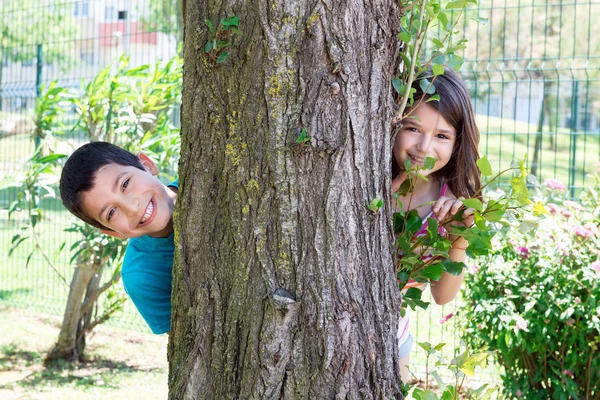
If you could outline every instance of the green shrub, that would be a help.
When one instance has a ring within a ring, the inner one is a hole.
[[[538,192],[545,205],[547,216],[532,234],[525,234],[514,226],[508,226],[504,235],[496,235],[491,256],[480,259],[470,268],[464,291],[464,295],[467,305],[461,312],[470,346],[488,346],[490,350],[495,350],[498,362],[504,368],[503,379],[507,397],[513,396],[530,399],[577,399],[598,398],[600,394],[600,308],[598,304],[600,297],[600,249],[598,192],[600,188],[600,177],[596,174],[589,177],[591,185],[585,189],[579,201],[565,200],[565,187],[557,180],[546,180]]]

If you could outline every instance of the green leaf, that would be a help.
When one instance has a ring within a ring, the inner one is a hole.
[[[404,237],[403,236],[399,236],[397,240],[398,245],[402,251],[406,254],[410,252],[411,246],[410,241]]]
[[[447,31],[452,27],[449,25],[449,21],[448,18],[446,14],[442,12],[440,12],[437,17],[440,22],[442,29],[443,29]],[[443,47],[443,43],[440,47],[440,48]]]
[[[411,186],[411,182],[410,179],[405,179],[401,184],[399,189],[398,192],[401,196],[406,196],[410,190]]]
[[[225,27],[238,27],[239,23],[239,20],[237,16],[231,16],[233,17],[226,18],[221,20],[221,24]]]
[[[442,43],[439,39],[436,38],[433,38],[432,41],[437,48],[440,49],[444,47],[443,41]]]
[[[425,157],[423,164],[423,169],[428,170],[430,170],[434,168],[437,161],[437,158],[429,157]]]
[[[435,92],[435,85],[428,80],[427,78],[424,78],[419,80],[419,85],[424,94],[434,94]]]
[[[310,141],[311,139],[308,135],[306,129],[302,129],[302,130],[297,139],[296,138],[296,143],[301,144]]]
[[[435,94],[431,96],[426,100],[426,103],[433,101],[438,101],[439,103],[440,99],[440,95],[439,94]]]
[[[221,63],[225,61],[228,55],[228,52],[224,52],[220,54],[216,61],[216,63]]]
[[[483,176],[489,176],[493,175],[493,172],[491,164],[488,159],[486,155],[485,155],[476,161],[476,163],[480,171]]]
[[[480,16],[471,18],[473,20],[477,22],[483,24],[481,25],[486,25],[489,19],[487,18],[481,17]]]
[[[462,200],[463,204],[468,208],[472,208],[480,212],[484,211],[483,210],[483,206],[482,201],[476,198],[469,198],[471,199],[466,199]]]
[[[450,2],[447,4],[445,9],[447,10],[466,7],[467,0],[458,0]]]
[[[397,77],[392,80],[392,85],[395,90],[398,94],[403,95],[406,87],[401,80]]]
[[[436,76],[443,75],[444,71],[444,66],[440,64],[434,64],[432,67],[432,71],[435,77]]]
[[[367,207],[369,210],[375,213],[377,213],[383,206],[383,200],[379,197],[377,197],[373,199]]]
[[[451,68],[456,71],[460,70],[461,67],[464,61],[461,57],[457,56],[454,54],[449,54],[447,58],[447,65]]]
[[[412,37],[411,36],[408,32],[403,30],[403,31],[398,34],[398,39],[405,43],[410,43]]]
[[[52,162],[66,157],[66,155],[62,154],[53,154],[40,158],[41,159],[37,160],[37,163],[44,164]]]
[[[435,218],[428,218],[427,220],[428,224],[427,229],[428,233],[431,238],[436,238],[438,235],[439,224],[437,219]]]
[[[216,31],[212,23],[208,18],[207,20],[206,18],[205,23],[209,29],[212,33],[215,33]]]
[[[204,47],[204,51],[207,53],[209,53],[213,48],[213,43],[214,42],[210,41],[206,43]]]
[[[422,290],[421,290],[417,288],[409,288],[403,296],[403,298],[409,298],[415,300],[420,300],[422,296]]]
[[[418,210],[411,210],[407,215],[405,223],[406,233],[411,235],[417,232],[421,227],[423,222],[417,211]]]
[[[444,271],[444,267],[441,263],[437,263],[429,266],[422,271],[422,275],[434,281],[438,281],[441,277]]]
[[[449,260],[445,260],[442,264],[447,272],[455,276],[459,276],[466,267],[465,263],[463,262],[457,262]]]

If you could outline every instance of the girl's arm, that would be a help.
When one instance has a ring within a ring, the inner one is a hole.
[[[439,281],[431,283],[431,292],[435,302],[440,305],[447,304],[455,298],[463,281],[465,270],[458,277],[446,272],[445,271]],[[444,220],[447,216],[454,215],[463,205],[462,200],[449,197],[441,197],[434,205],[432,209],[439,220]],[[453,243],[449,253],[449,260],[457,262],[465,262],[466,258],[466,249],[469,243],[462,237],[448,237]],[[466,209],[461,216],[463,219],[462,223],[469,228],[473,223],[473,209]]]
[[[465,270],[459,276],[455,276],[447,272],[443,272],[442,277],[436,282],[431,282],[431,290],[432,296],[435,302],[440,305],[447,304],[455,298],[459,290],[464,278]],[[469,244],[461,237],[450,250],[449,253],[449,258],[451,261],[464,262],[466,258],[466,253],[464,249]],[[464,241],[464,246],[460,245],[462,248],[455,247],[457,243],[462,241]]]

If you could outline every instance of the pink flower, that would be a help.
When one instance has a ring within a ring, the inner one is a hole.
[[[474,264],[470,266],[468,270],[471,275],[475,275],[479,270],[479,266],[475,264]]]
[[[547,205],[546,203],[546,208],[549,212],[550,214],[554,214],[562,212],[561,211],[561,210],[556,204],[552,203],[548,203]]]
[[[579,210],[580,211],[584,210],[584,207],[580,204],[576,202],[569,200],[565,200],[563,203],[564,205],[569,207],[575,210]]]
[[[563,374],[571,378],[573,377],[573,372],[570,370],[566,369],[562,371]]]
[[[521,316],[517,316],[515,320],[515,328],[518,330],[526,330],[528,325],[527,321],[522,318]]]
[[[571,318],[567,320],[566,323],[567,326],[571,326],[575,323],[575,319]]]
[[[598,272],[600,272],[600,260],[596,260],[598,261],[595,261],[590,264],[591,268],[592,268]]]
[[[453,313],[451,313],[441,318],[439,321],[440,324],[444,324],[445,323],[450,319],[456,315]]]
[[[557,242],[556,245],[557,245],[557,249],[562,252],[564,256],[568,256],[569,254],[568,246],[565,245],[561,242]]]
[[[594,236],[593,232],[592,232],[584,227],[579,225],[572,228],[572,231],[575,235],[585,239],[586,238],[592,237]]]
[[[516,394],[517,397],[522,397],[522,391],[519,389],[518,389],[515,394]]]
[[[516,253],[522,257],[523,259],[527,259],[529,255],[530,252],[528,248],[523,246],[519,246],[515,248]]]
[[[570,218],[572,215],[572,213],[570,211],[566,210],[561,210],[560,214],[566,218]]]
[[[566,191],[566,187],[564,184],[559,181],[555,179],[550,178],[545,180],[543,184],[549,189],[552,190],[562,191]]]
[[[480,323],[481,324],[477,324],[477,329],[482,330],[484,327],[484,325]]]
[[[575,297],[574,299],[574,303],[577,304],[581,304],[581,299],[579,297]]]

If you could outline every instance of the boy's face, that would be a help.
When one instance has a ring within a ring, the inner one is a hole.
[[[109,164],[103,167],[97,172],[92,190],[83,194],[83,211],[90,217],[121,235],[132,238],[147,235],[154,237],[167,237],[172,233],[173,229],[172,217],[176,194],[165,186],[155,177],[158,172],[157,166],[147,156],[140,154],[138,158],[146,170],[141,170],[132,166],[124,166],[116,164]]]

